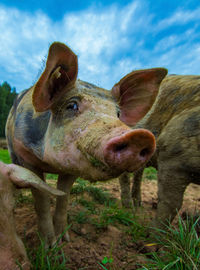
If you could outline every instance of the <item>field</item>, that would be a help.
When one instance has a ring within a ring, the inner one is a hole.
[[[200,242],[194,226],[188,219],[185,224],[179,217],[174,221],[173,228],[170,228],[168,232],[163,232],[160,234],[155,230],[157,237],[156,241],[148,238],[148,226],[155,214],[155,208],[157,200],[156,190],[157,192],[156,172],[152,167],[145,171],[142,187],[142,199],[143,203],[142,207],[134,211],[122,209],[120,199],[120,189],[117,179],[102,183],[90,184],[89,182],[79,178],[76,182],[71,192],[68,221],[71,240],[69,243],[65,243],[61,246],[57,245],[53,248],[49,250],[44,250],[44,244],[40,239],[37,232],[37,222],[30,191],[26,190],[18,197],[15,210],[15,214],[17,230],[25,243],[29,257],[32,263],[32,270],[51,270],[53,269],[84,270],[88,269],[93,270],[116,270],[153,269],[157,270],[162,269],[200,269],[199,259],[200,255],[199,248]],[[200,207],[200,187],[195,185],[190,185],[186,191],[183,206],[180,215],[184,212],[192,214]],[[0,160],[9,163],[10,161],[7,150],[0,149]],[[55,186],[56,180],[56,175],[48,175],[48,184]],[[55,204],[53,197],[52,199],[52,211]]]

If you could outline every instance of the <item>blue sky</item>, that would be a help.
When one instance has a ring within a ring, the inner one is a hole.
[[[79,63],[79,78],[105,88],[109,89],[125,75],[133,70],[154,67],[167,67],[170,74],[200,74],[200,0],[142,0],[96,1],[88,0],[76,1],[58,0],[54,1],[22,0],[0,0],[0,83],[6,81],[19,92],[35,83],[44,66],[44,60],[47,54],[49,45],[54,41],[61,41],[68,45],[78,55]]]

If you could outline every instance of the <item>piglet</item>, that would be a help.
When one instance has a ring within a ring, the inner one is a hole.
[[[23,242],[17,234],[16,229],[14,215],[13,213],[15,201],[13,196],[16,190],[16,185],[22,188],[27,188],[31,187],[37,189],[46,193],[51,194],[58,196],[64,195],[64,192],[56,190],[55,188],[49,186],[39,178],[39,177],[29,170],[14,164],[8,165],[0,162],[0,270],[14,270],[19,268],[16,262],[20,263],[23,270],[27,270],[30,269],[30,265]]]

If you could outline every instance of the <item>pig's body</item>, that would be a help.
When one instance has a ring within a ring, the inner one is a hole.
[[[76,177],[80,176],[92,181],[108,179],[119,175],[124,171],[134,171],[143,165],[151,156],[155,149],[154,136],[149,131],[142,129],[132,130],[118,119],[121,118],[134,122],[138,121],[150,108],[155,98],[160,82],[166,74],[166,70],[160,69],[145,70],[129,74],[115,85],[113,92],[115,99],[120,100],[118,108],[111,92],[77,79],[78,66],[76,55],[62,43],[54,43],[50,48],[45,70],[38,81],[33,87],[19,95],[10,113],[7,124],[7,136],[10,153],[14,163],[19,164],[33,171],[42,178],[44,172],[59,173],[58,188],[66,192],[66,196],[59,198],[58,197],[53,222],[50,213],[50,200],[46,194],[33,189],[33,194],[35,198],[35,206],[39,219],[39,229],[47,244],[52,244],[58,235],[66,229],[66,210],[71,186],[74,182]],[[131,105],[134,101],[130,99],[135,95],[137,103],[134,110],[138,110],[136,118]],[[119,107],[121,116],[117,117]],[[126,103],[130,107],[127,111]],[[129,117],[129,110],[133,114]],[[146,95],[150,98],[145,101]],[[141,99],[141,104],[137,101]],[[65,238],[69,238],[66,233]]]
[[[16,233],[15,223],[13,214],[14,204],[15,203],[13,195],[14,190],[14,186],[11,181],[9,181],[0,173],[0,270],[14,270],[19,269],[16,264],[16,260],[22,264],[27,263],[27,269],[29,269],[28,264],[28,260],[25,249],[23,243]]]
[[[15,202],[14,198],[15,186],[16,185],[20,187],[31,187],[31,186],[44,192],[48,192],[49,194],[58,195],[62,196],[64,193],[55,189],[50,187],[39,178],[30,171],[22,167],[12,164],[8,165],[0,162],[0,270],[14,270],[21,269],[26,270],[30,269],[30,263],[29,263],[24,245],[22,241],[17,234],[15,225],[14,212],[14,208]],[[21,266],[23,268],[17,267],[17,261]]]
[[[173,220],[182,203],[184,192],[188,184],[193,183],[200,184],[200,76],[173,76],[166,77],[161,84],[158,96],[154,104],[148,114],[135,126],[146,128],[153,132],[157,140],[157,150],[147,165],[156,167],[158,170],[158,206],[155,225],[160,226],[168,219]],[[140,187],[143,169],[134,174],[132,196],[135,203],[140,205],[141,197],[141,192]],[[128,191],[128,186],[125,187],[123,182],[129,183],[122,176],[120,180],[122,189]]]

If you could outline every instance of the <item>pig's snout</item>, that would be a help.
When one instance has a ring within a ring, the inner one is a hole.
[[[104,158],[106,163],[111,167],[116,169],[120,171],[127,171],[131,172],[137,170],[141,166],[147,162],[153,154],[156,146],[155,139],[154,135],[150,131],[143,129],[137,129],[126,133],[120,136],[110,139],[107,143],[104,149]]]

